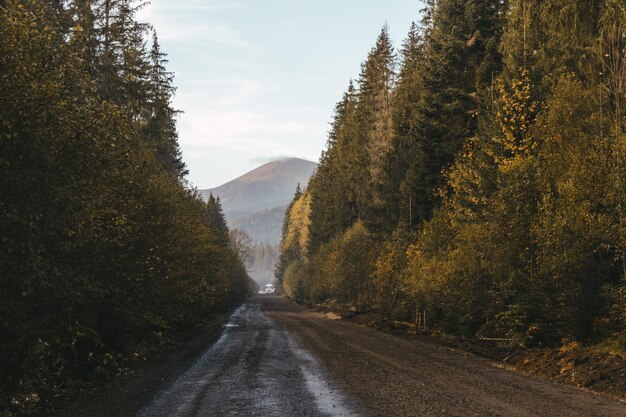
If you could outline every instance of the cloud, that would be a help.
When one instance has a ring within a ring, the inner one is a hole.
[[[250,158],[249,161],[251,163],[257,165],[263,164],[279,160],[287,159],[292,157],[294,156],[283,155],[280,155],[276,156],[261,156]]]
[[[209,82],[205,84],[206,91],[217,91],[215,98],[211,101],[212,105],[218,108],[230,108],[242,105],[248,105],[266,89],[264,85],[255,81],[243,78],[234,78],[224,80]],[[222,90],[221,94],[218,93]]]
[[[280,154],[286,143],[305,137],[326,137],[326,132],[321,130],[319,125],[310,119],[311,114],[317,110],[310,106],[282,108],[268,105],[264,99],[273,91],[263,84],[247,78],[231,77],[218,80],[203,81],[198,83],[190,82],[196,89],[187,88],[180,90],[175,99],[175,107],[185,111],[179,117],[180,141],[182,145],[198,147],[213,147],[217,146],[245,151],[252,150],[264,154]]]
[[[249,48],[252,44],[245,39],[239,30],[231,24],[217,19],[218,11],[237,9],[244,6],[239,2],[209,2],[197,0],[191,0],[180,2],[166,2],[162,0],[158,1],[154,1],[139,12],[139,19],[148,22],[153,25],[161,40],[173,42],[183,42],[198,41],[236,48]]]
[[[178,0],[174,2],[170,0],[151,0],[139,12],[140,19],[149,20],[155,18],[160,18],[187,13],[192,16],[200,13],[213,12],[215,13],[228,11],[245,10],[245,5],[244,1],[232,0]]]
[[[146,7],[158,12],[197,11],[214,11],[237,10],[242,10],[245,6],[245,2],[234,0],[178,0],[175,2],[168,0],[151,0],[150,5]]]
[[[180,143],[191,145],[215,145],[240,148],[254,147],[260,150],[272,145],[273,141],[285,136],[292,137],[303,135],[316,134],[316,129],[311,125],[300,120],[288,120],[275,116],[271,113],[253,109],[242,109],[224,110],[213,107],[207,107],[201,108],[197,107],[188,110],[180,116]]]
[[[155,24],[160,39],[175,42],[184,42],[193,41],[216,44],[224,46],[239,48],[248,48],[253,45],[243,37],[240,32],[231,25],[222,23],[207,23],[202,25],[194,24],[177,24],[173,22],[161,23]]]

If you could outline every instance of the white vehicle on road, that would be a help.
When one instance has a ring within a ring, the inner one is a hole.
[[[274,284],[266,284],[265,290],[265,294],[274,294],[275,292],[275,288]]]

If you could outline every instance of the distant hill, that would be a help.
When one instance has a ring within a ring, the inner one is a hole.
[[[304,189],[318,164],[298,158],[285,158],[265,164],[219,187],[205,190],[198,190],[206,202],[210,193],[220,198],[229,227],[240,229],[248,233],[254,241],[252,249],[253,257],[248,268],[249,275],[264,289],[266,283],[274,283],[274,267],[278,253],[278,248],[285,211],[287,206],[292,199],[299,182]]]
[[[229,220],[230,227],[244,230],[258,242],[265,242],[275,246],[280,242],[282,225],[287,205],[274,208],[263,210],[259,212]]]
[[[317,166],[314,162],[296,158],[285,158],[265,164],[227,183],[212,189],[198,190],[202,197],[206,200],[211,192],[215,196],[219,196],[226,216],[230,220],[247,216],[269,209],[285,206],[291,201],[298,183],[305,186]]]

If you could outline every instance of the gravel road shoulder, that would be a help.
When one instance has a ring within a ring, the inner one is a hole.
[[[284,299],[273,297],[264,302],[264,310],[278,322],[287,328],[309,350],[318,357],[342,388],[361,400],[373,416],[530,416],[575,416],[626,416],[626,405],[567,386],[551,383],[500,368],[490,361],[472,354],[436,344],[418,337],[400,337],[341,320],[334,320],[325,314],[304,309]]]

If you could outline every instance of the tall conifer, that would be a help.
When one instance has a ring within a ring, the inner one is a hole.
[[[387,167],[388,156],[392,151],[395,132],[393,124],[392,111],[393,90],[396,76],[396,58],[386,25],[380,32],[376,44],[369,54],[367,60],[363,63],[359,81],[358,104],[359,137],[366,150],[368,171],[367,194],[361,197],[365,199],[360,204],[366,209],[364,220],[367,226],[377,231],[382,231],[386,223],[381,220],[397,216],[393,201],[389,194],[391,181]]]

